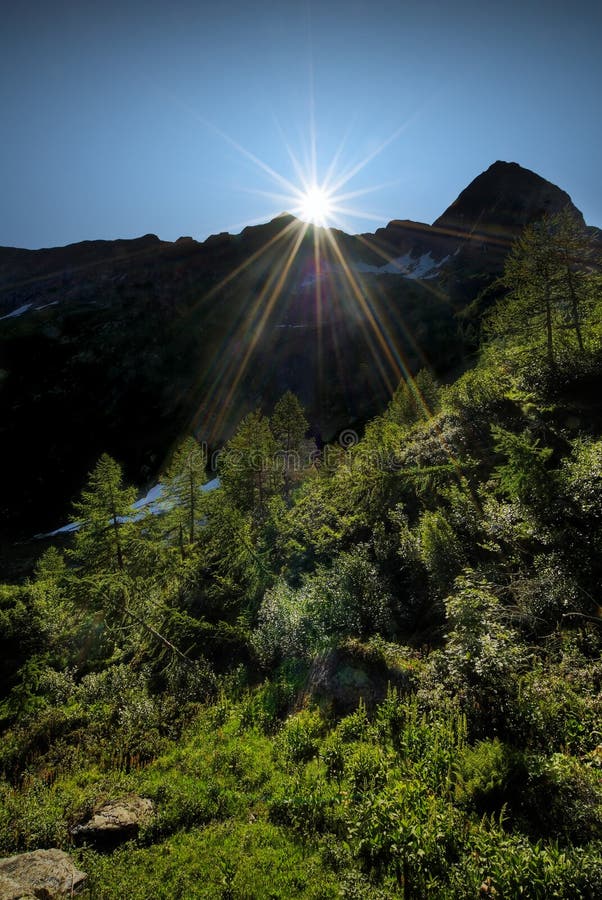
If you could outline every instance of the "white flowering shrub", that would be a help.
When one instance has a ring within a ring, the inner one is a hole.
[[[567,493],[586,515],[602,518],[602,440],[597,441],[578,441],[575,445],[572,457],[565,461],[562,474]]]

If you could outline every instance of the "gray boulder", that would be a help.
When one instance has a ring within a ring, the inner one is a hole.
[[[72,828],[70,832],[75,842],[79,844],[90,844],[100,849],[109,849],[137,836],[141,825],[149,821],[153,817],[154,809],[152,800],[134,795],[124,799],[107,803],[98,809],[89,820]]]
[[[86,874],[76,868],[68,854],[58,849],[41,849],[6,858],[0,859],[0,900],[53,900],[65,895],[71,896],[79,891],[87,878]]]
[[[368,710],[372,710],[385,699],[389,686],[396,688],[404,694],[411,688],[411,677],[408,671],[393,664],[381,652],[354,640],[348,640],[339,646],[324,652],[316,657],[308,674],[305,692],[324,709],[339,716],[354,712],[362,700]]]

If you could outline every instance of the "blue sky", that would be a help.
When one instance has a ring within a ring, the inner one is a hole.
[[[372,230],[395,217],[432,222],[475,176],[497,159],[520,162],[567,190],[590,224],[602,225],[600,89],[602,85],[602,5],[595,3],[538,2],[506,3],[430,0],[403,2],[307,2],[294,5],[286,0],[205,4],[185,0],[93,3],[25,2],[4,13],[0,39],[0,107],[2,111],[0,245],[37,248],[96,238],[134,237],[151,231],[170,241],[183,234],[202,239],[221,230],[238,231],[247,223],[268,219],[293,203],[256,192],[282,190],[235,143],[293,182],[298,183],[285,143],[303,160],[309,157],[313,119],[320,178],[344,139],[336,172],[353,168],[396,134],[345,186],[344,192],[382,187],[348,201],[361,215],[344,217],[343,225],[352,232]]]

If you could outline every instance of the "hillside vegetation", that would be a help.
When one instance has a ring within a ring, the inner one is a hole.
[[[93,898],[479,898],[602,898],[602,552],[602,282],[586,238],[571,217],[559,215],[529,227],[508,257],[495,304],[479,323],[481,347],[474,366],[444,387],[426,370],[402,382],[384,413],[369,423],[360,441],[350,432],[317,453],[298,399],[288,392],[273,409],[247,415],[218,459],[219,488],[205,492],[207,455],[191,436],[183,440],[164,475],[163,513],[132,516],[133,489],[125,485],[119,463],[104,455],[72,511],[79,526],[67,548],[47,550],[30,582],[0,587],[1,728],[0,853],[4,856],[45,846],[67,849],[88,877],[82,896]],[[137,795],[152,800],[154,812],[131,839],[110,849],[77,839],[77,828],[105,803]]]

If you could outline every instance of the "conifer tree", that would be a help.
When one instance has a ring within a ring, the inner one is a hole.
[[[532,349],[543,339],[545,344],[545,354],[548,365],[553,368],[556,362],[555,338],[555,296],[558,279],[558,267],[550,242],[550,220],[546,217],[540,221],[527,226],[512,248],[506,260],[501,283],[509,290],[509,294],[493,311],[488,324],[490,333],[503,340],[508,339],[525,343]]]
[[[574,331],[578,350],[584,352],[583,323],[589,302],[591,277],[589,271],[591,243],[588,235],[568,208],[555,216],[544,216],[541,220],[526,227],[508,255],[500,283],[509,290],[507,296],[498,303],[490,315],[486,326],[489,333],[498,344],[518,346],[522,351],[531,354],[543,345],[546,361],[552,370],[556,365],[559,345],[567,330]]]
[[[435,412],[438,405],[439,389],[434,377],[428,369],[421,369],[415,377],[402,380],[396,390],[389,404],[386,415],[387,419],[399,425],[408,426],[422,419],[426,419]]]
[[[276,404],[271,421],[271,429],[274,436],[279,445],[283,459],[283,471],[285,494],[289,495],[293,472],[300,469],[302,450],[302,443],[308,428],[308,423],[305,417],[303,409],[297,397],[291,391],[287,391]]]
[[[592,255],[592,246],[590,237],[567,208],[553,219],[553,245],[559,272],[559,296],[560,302],[564,301],[567,307],[568,317],[575,334],[579,351],[584,352],[583,324],[590,301],[590,280],[588,270],[588,264]]]
[[[269,419],[258,410],[247,415],[242,421],[237,431],[227,444],[219,461],[219,471],[225,492],[236,507],[241,510],[261,514],[269,497],[279,488],[282,482],[282,474],[279,469],[276,457],[278,446],[270,428]]]
[[[297,396],[288,390],[280,399],[275,406],[271,421],[272,432],[282,448],[286,452],[299,450],[308,428],[308,424],[302,407]]]
[[[121,466],[105,452],[90,474],[87,488],[82,491],[80,500],[74,503],[74,514],[71,520],[79,525],[71,555],[76,564],[89,574],[101,572],[123,573],[126,569],[134,528],[132,520],[132,505],[135,500],[135,489],[124,486]]]
[[[202,487],[206,480],[206,454],[204,450],[193,437],[189,436],[182,443],[175,452],[165,476],[165,497],[172,506],[168,519],[177,532],[179,545],[182,556],[185,556],[185,544],[194,545],[197,534],[198,522],[202,501]]]

